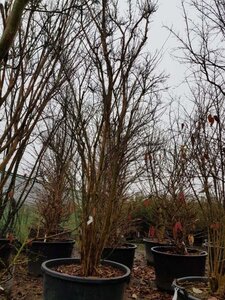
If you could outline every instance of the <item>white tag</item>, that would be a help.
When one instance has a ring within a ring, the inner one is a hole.
[[[0,290],[4,291],[4,289],[1,285],[0,288]]]
[[[178,288],[175,288],[174,290],[174,294],[172,300],[177,300],[178,294],[177,296],[178,290]]]
[[[89,218],[87,222],[87,225],[90,225],[94,220],[92,216],[89,216]]]

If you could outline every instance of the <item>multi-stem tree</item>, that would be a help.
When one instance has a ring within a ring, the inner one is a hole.
[[[189,132],[186,143],[189,147],[189,159],[190,167],[187,174],[189,176],[193,191],[197,199],[204,198],[206,203],[199,202],[205,217],[206,222],[209,226],[209,241],[210,265],[209,271],[211,276],[216,278],[219,293],[224,296],[224,254],[225,240],[224,235],[225,229],[224,225],[225,205],[224,138],[224,111],[225,79],[224,75],[225,67],[225,57],[224,53],[225,39],[225,22],[224,18],[225,10],[224,1],[216,0],[203,0],[199,1],[195,0],[182,0],[184,20],[186,25],[186,35],[182,36],[176,35],[180,43],[180,48],[183,52],[183,61],[188,64],[191,71],[188,81],[192,78],[196,85],[191,85],[194,108],[193,114],[188,116],[187,121],[189,128]],[[214,254],[210,250],[214,248]],[[190,4],[191,10],[187,9]]]
[[[35,191],[36,196],[35,201],[41,222],[41,232],[47,236],[56,234],[62,232],[64,223],[68,221],[73,209],[73,197],[70,181],[70,173],[71,171],[74,147],[74,141],[69,136],[67,132],[67,123],[66,116],[65,116],[59,120],[54,120],[51,124],[47,126],[47,130],[41,135],[41,143],[47,145],[47,148],[39,164],[36,180],[37,184]]]
[[[161,133],[161,143],[156,146],[150,142],[146,147],[145,166],[145,173],[143,173],[142,188],[153,203],[153,208],[157,207],[153,217],[156,227],[158,222],[161,223],[160,216],[157,210],[161,210],[163,214],[165,228],[171,231],[175,228],[176,223],[180,222],[184,239],[186,243],[188,236],[193,230],[197,219],[195,208],[196,208],[196,202],[191,195],[190,179],[187,175],[189,165],[186,138],[184,132],[186,125],[183,120],[178,123],[173,114],[170,114],[170,126]]]
[[[73,63],[76,56],[76,49],[80,46],[76,38],[79,31],[76,20],[81,12],[72,6],[70,1],[64,0],[49,4],[48,9],[36,9],[35,2],[24,11],[23,22],[19,24],[16,36],[8,52],[0,66],[0,183],[0,212],[1,234],[4,235],[12,227],[16,215],[30,189],[27,179],[24,189],[21,193],[15,193],[16,176],[21,169],[21,164],[24,158],[29,159],[29,164],[34,166],[28,177],[32,177],[37,165],[36,160],[31,159],[26,152],[27,146],[35,141],[36,136],[33,134],[37,125],[41,119],[43,124],[43,113],[49,101],[56,95],[67,79],[64,69],[65,59],[71,66],[71,73],[76,67],[76,63]],[[2,20],[3,27],[11,10],[11,7],[6,3],[4,10],[1,10]],[[37,159],[41,156],[43,150],[40,150]]]
[[[186,121],[186,131],[185,129],[188,168],[184,171],[188,180],[193,194],[198,201],[204,218],[205,224],[208,228],[209,256],[209,275],[216,283],[213,289],[214,293],[219,286],[218,292],[224,295],[224,254],[225,240],[224,235],[225,229],[224,225],[225,215],[224,199],[225,195],[225,175],[224,171],[225,165],[225,145],[224,141],[225,133],[225,125],[224,121],[225,111],[225,107],[223,101],[223,96],[218,91],[216,87],[198,78],[198,82],[197,86],[192,88],[192,97],[194,105],[192,114],[187,116]]]
[[[69,111],[71,123],[70,128],[73,137],[76,141],[80,160],[80,176],[77,181],[77,186],[81,194],[82,221],[81,228],[81,260],[84,275],[95,275],[102,251],[118,223],[123,206],[127,199],[129,188],[136,178],[138,174],[136,166],[137,162],[143,159],[143,147],[146,129],[150,125],[161,102],[160,95],[165,77],[161,74],[156,73],[158,57],[149,53],[146,48],[146,43],[151,19],[156,9],[155,1],[127,1],[125,8],[116,1],[103,1],[92,4],[86,1],[80,20],[82,28],[81,36],[82,40],[80,56],[84,60],[79,70],[69,82],[67,91],[62,102]],[[65,69],[70,73],[69,67],[65,65]]]

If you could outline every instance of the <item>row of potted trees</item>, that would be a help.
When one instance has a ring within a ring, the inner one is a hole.
[[[224,263],[225,259],[224,252],[224,173],[223,169],[224,161],[224,154],[222,145],[223,126],[217,116],[207,115],[207,106],[205,114],[197,123],[201,114],[198,110],[193,118],[188,117],[186,123],[176,124],[178,128],[172,129],[179,134],[173,135],[173,140],[167,152],[159,151],[152,152],[149,148],[147,157],[145,161],[148,178],[154,178],[155,195],[148,198],[148,201],[151,205],[151,226],[149,232],[150,239],[144,240],[148,252],[147,259],[150,264],[155,264],[156,282],[159,288],[171,291],[175,288],[174,299],[224,299]],[[200,220],[202,224],[202,242],[200,243],[205,245],[201,251],[199,269],[196,262],[199,258],[193,253],[195,227]],[[159,176],[167,165],[166,177]],[[189,245],[189,249],[178,245]],[[205,262],[207,262],[207,272],[205,272]],[[211,148],[210,143],[214,143],[214,149]],[[167,190],[166,194],[160,192]],[[199,111],[204,108],[199,106]],[[178,252],[173,249],[178,248]],[[181,253],[181,249],[186,250]]]
[[[182,247],[183,253],[182,252],[180,246],[181,241],[175,237],[171,240],[171,244],[165,246],[165,244],[158,242],[158,246],[150,247],[151,240],[145,239],[146,253],[151,252],[151,264],[155,267],[156,280],[156,284],[159,289],[169,292],[169,293],[174,291],[174,299],[185,300],[215,299],[219,300],[224,298],[224,241],[224,232],[222,228],[222,223],[217,223],[210,226],[208,234],[208,241],[200,247],[193,246],[189,247]],[[182,240],[183,245],[185,246],[183,238]],[[146,258],[149,259],[149,253]]]
[[[196,231],[192,225],[197,221],[195,214],[190,213],[189,208],[193,204],[191,200],[185,199],[181,202],[177,202],[179,210],[172,209],[175,222],[171,222],[171,216],[168,208],[166,204],[170,205],[171,199],[165,199],[165,195],[163,199],[149,199],[149,210],[151,210],[151,225],[149,231],[149,238],[144,239],[147,263],[154,266],[156,277],[156,284],[159,289],[171,292],[175,290],[174,299],[184,300],[215,299],[223,299],[224,295],[224,227],[223,207],[214,202],[213,206],[208,207],[207,199],[201,199],[201,204],[204,209],[204,213],[209,213],[210,215],[206,214],[206,219],[203,215],[204,229]],[[194,202],[194,209],[200,216],[198,203]],[[172,199],[172,204],[176,203],[176,199]],[[187,228],[185,228],[185,223],[188,219]],[[197,236],[197,242],[195,242],[195,236]],[[214,222],[215,218],[220,221]]]
[[[18,71],[24,72],[14,85],[19,95],[18,108],[14,109],[26,118],[20,122],[20,116],[12,114],[16,101],[13,93],[13,104],[6,116],[13,117],[4,123],[10,124],[7,144],[11,145],[6,154],[17,153],[20,159],[27,146],[36,145],[36,153],[40,159],[35,164],[35,170],[42,178],[33,182],[33,189],[38,189],[37,206],[42,217],[41,224],[32,230],[29,239],[23,245],[31,256],[29,268],[30,272],[36,275],[40,274],[40,264],[44,259],[55,258],[44,262],[41,267],[44,277],[44,300],[75,299],[122,300],[126,284],[129,279],[132,263],[127,262],[128,266],[101,258],[110,258],[111,252],[104,253],[112,240],[120,244],[120,233],[116,231],[123,216],[123,207],[129,205],[128,190],[139,174],[135,171],[135,162],[141,153],[142,137],[146,135],[154,118],[156,109],[159,104],[158,87],[164,80],[164,76],[155,74],[156,59],[145,53],[145,47],[151,18],[157,6],[148,2],[138,3],[134,10],[129,4],[126,14],[119,9],[119,4],[109,1],[81,1],[80,5],[74,5],[74,1],[65,0],[41,4],[32,2],[25,12],[28,16],[23,28],[19,28],[19,37],[15,41],[15,48],[21,46],[19,53],[22,57],[17,59],[12,49],[7,57],[7,69],[14,60],[18,65]],[[66,252],[61,227],[65,218],[75,212],[78,217],[76,232],[76,242],[80,255],[78,259],[64,257],[71,254],[74,241],[69,242],[69,248]],[[36,23],[42,28],[37,40],[37,45],[28,45]],[[58,255],[63,257],[56,259],[55,252],[57,243],[62,247]],[[23,79],[34,70],[35,74],[28,85],[28,79]],[[7,172],[14,171],[16,177],[20,160],[14,169],[9,167]],[[50,247],[49,253],[45,254],[40,249],[40,244],[46,248]],[[34,69],[29,61],[30,56],[39,67]],[[44,103],[36,103],[32,98],[36,96],[38,100],[45,99]],[[126,251],[130,248],[122,242],[120,248]],[[33,53],[22,53],[26,45]],[[45,87],[55,93],[44,95]],[[7,156],[5,162],[14,161],[13,157]],[[42,111],[35,113],[34,108],[41,106]],[[1,72],[2,81],[8,76]],[[10,129],[21,129],[14,134]],[[25,138],[25,142],[17,139],[21,136]],[[11,88],[13,77],[9,75]],[[13,65],[12,74],[17,73]],[[38,125],[32,123],[33,119],[37,121]],[[135,245],[131,249],[134,256]],[[32,90],[40,83],[37,90]],[[25,147],[17,149],[20,144]],[[29,140],[31,132],[33,140]],[[45,67],[45,57],[48,63]],[[31,71],[26,70],[30,65]],[[23,42],[24,36],[28,39]]]
[[[148,208],[151,212],[151,224],[149,231],[149,237],[143,240],[145,245],[147,263],[154,266],[156,277],[156,284],[158,288],[169,292],[173,291],[172,283],[175,278],[186,276],[204,276],[207,252],[202,249],[194,248],[195,242],[194,237],[195,233],[197,206],[191,200],[181,199],[179,194],[176,200],[168,197],[156,198],[149,199],[149,206]]]
[[[39,3],[32,3],[27,11],[28,17],[23,28],[18,25],[19,37],[15,41],[10,53],[1,61],[1,96],[2,114],[1,154],[3,158],[0,166],[1,178],[0,182],[1,200],[0,218],[7,221],[2,225],[2,235],[11,227],[25,197],[16,202],[14,198],[16,176],[24,154],[28,146],[37,140],[43,146],[37,157],[42,158],[46,148],[50,147],[56,158],[54,166],[50,164],[47,168],[54,171],[50,179],[44,171],[43,178],[45,195],[39,192],[39,208],[44,220],[44,231],[40,234],[39,228],[27,245],[31,252],[41,252],[33,248],[41,242],[45,246],[49,245],[55,250],[57,240],[61,235],[61,225],[65,217],[75,209],[79,218],[77,243],[80,247],[80,259],[47,260],[42,266],[44,277],[44,300],[75,299],[106,299],[119,300],[123,298],[124,287],[130,275],[130,269],[120,264],[105,261],[101,263],[102,253],[111,240],[120,235],[116,232],[124,204],[128,202],[127,190],[144,171],[138,172],[136,165],[144,155],[142,146],[150,140],[151,147],[145,156],[147,171],[154,171],[150,174],[157,198],[161,196],[163,190],[187,204],[184,194],[188,184],[197,199],[208,224],[208,250],[211,291],[223,297],[224,269],[223,265],[224,255],[224,163],[223,126],[218,106],[213,115],[209,112],[211,103],[202,114],[202,109],[191,119],[187,127],[183,122],[178,131],[190,128],[191,132],[183,132],[180,140],[173,140],[177,151],[172,158],[172,163],[166,170],[166,177],[171,175],[167,187],[159,174],[162,169],[154,156],[160,143],[152,141],[156,131],[153,125],[160,97],[164,75],[155,74],[156,58],[144,53],[151,16],[156,11],[156,5],[150,1],[138,1],[135,11],[129,1],[126,20],[117,4],[106,1],[84,1],[75,7],[73,1],[57,1],[56,7],[39,7]],[[186,214],[186,219],[173,219],[173,240],[179,251],[183,253],[169,255],[173,258],[188,258],[189,262],[180,276],[203,275],[206,256],[205,252],[201,254],[202,261],[200,269],[196,271],[195,255],[189,255],[184,242],[184,221],[189,219]],[[154,264],[163,262],[162,253],[167,257],[163,264],[165,269],[171,247],[163,248],[159,251],[153,247]],[[159,288],[170,288],[171,280],[179,275],[174,273],[165,287],[162,278],[168,273],[169,267],[161,274],[156,267],[156,281]],[[11,232],[7,232],[8,238],[1,249],[2,254],[7,253],[3,260],[3,269],[8,266],[8,246],[12,239]],[[159,207],[158,214],[160,221],[157,230],[158,239],[162,239],[165,228],[164,219]],[[43,132],[49,133],[47,123],[49,112],[58,116],[57,120],[52,119],[53,127],[43,143]],[[195,189],[196,177],[202,185],[206,201],[204,205]],[[1,7],[1,15],[5,26],[11,3]],[[189,297],[183,288],[177,287],[178,298]],[[115,267],[114,278],[104,279],[107,273],[112,273],[112,266]],[[11,174],[13,174],[6,192],[3,188]],[[64,199],[76,199],[72,207]],[[37,136],[32,135],[34,127],[41,134]],[[73,244],[71,240],[68,255],[72,252]],[[32,33],[37,34],[30,45]],[[163,187],[158,189],[158,177]],[[56,132],[60,133],[56,138],[56,143],[53,143]],[[35,171],[42,167],[35,163]],[[52,106],[48,104],[50,99],[54,99]],[[40,13],[36,20],[35,13]],[[66,296],[63,285],[68,293]],[[105,286],[99,289],[101,283]]]

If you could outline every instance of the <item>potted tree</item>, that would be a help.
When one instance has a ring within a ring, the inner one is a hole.
[[[193,223],[196,219],[196,217],[190,209],[190,203],[185,204],[184,199],[182,202],[182,206],[185,205],[187,209],[179,210],[179,214],[174,214],[174,222],[173,220],[172,224],[173,244],[169,246],[156,246],[151,249],[154,259],[154,265],[156,276],[156,284],[158,288],[163,290],[172,291],[172,287],[171,285],[174,279],[179,277],[189,275],[198,276],[203,276],[205,273],[205,268],[207,252],[197,248],[193,247],[194,240],[193,235],[188,232],[188,228],[190,231]],[[177,210],[172,206],[178,201],[173,199],[167,202],[172,203],[171,207],[173,214]],[[171,211],[168,208],[167,212]],[[189,244],[189,247],[185,246]]]
[[[223,263],[225,259],[224,242],[224,216],[225,200],[224,147],[224,96],[222,66],[224,63],[223,49],[224,51],[224,23],[220,24],[221,14],[224,10],[223,2],[218,1],[207,3],[201,3],[194,1],[194,12],[202,22],[192,22],[187,12],[187,6],[183,4],[187,34],[184,38],[178,37],[181,43],[185,53],[185,58],[189,64],[196,80],[197,84],[191,87],[191,93],[194,105],[193,110],[193,114],[187,116],[186,120],[189,130],[187,130],[186,141],[188,152],[190,154],[191,174],[194,175],[195,181],[191,180],[193,191],[199,200],[199,204],[204,216],[208,229],[208,240],[209,266],[207,275],[207,279],[211,284],[211,290],[203,299],[224,299],[224,268]],[[200,299],[202,292],[197,295],[191,295],[192,289],[186,294],[186,299]],[[195,183],[197,179],[200,184],[200,189],[197,189]],[[220,42],[216,45],[212,42],[215,38]],[[191,285],[196,286],[196,282]],[[180,299],[182,295],[179,294]]]
[[[74,246],[75,242],[70,236],[70,230],[65,228],[74,209],[74,206],[69,177],[72,158],[73,145],[72,140],[68,143],[66,129],[66,120],[56,120],[51,126],[55,126],[53,130],[49,128],[42,138],[42,143],[46,145],[46,138],[49,139],[47,149],[40,162],[35,188],[35,207],[38,213],[37,218],[40,220],[37,222],[38,226],[30,229],[28,245],[28,272],[33,275],[37,276],[42,274],[41,269],[41,264],[48,259],[63,257],[70,257]],[[54,132],[54,135],[48,136],[49,132]]]
[[[166,217],[160,219],[166,219],[164,226],[170,227],[170,234],[175,245],[169,246],[158,246],[151,248],[154,259],[154,264],[156,275],[156,283],[158,288],[169,291],[173,290],[171,286],[173,279],[185,274],[200,275],[204,275],[207,252],[193,248],[189,249],[185,246],[189,244],[193,245],[194,241],[192,233],[193,227],[197,221],[196,210],[197,205],[195,198],[190,194],[191,188],[189,184],[189,179],[186,174],[186,170],[188,170],[188,163],[186,149],[183,143],[183,136],[180,136],[179,131],[172,130],[167,132],[167,137],[163,143],[164,147],[160,148],[156,151],[151,151],[151,144],[147,147],[146,168],[146,175],[149,180],[149,185],[155,193],[158,199],[164,199],[160,208],[165,210],[163,212]],[[172,132],[172,138],[170,134]]]
[[[19,212],[23,204],[29,200],[29,195],[33,185],[37,166],[43,150],[40,146],[35,157],[30,154],[30,144],[34,143],[35,130],[37,127],[48,102],[62,85],[66,78],[62,74],[61,63],[59,59],[61,52],[60,48],[63,44],[62,37],[71,30],[67,22],[59,23],[62,19],[60,15],[56,16],[49,16],[46,11],[36,11],[38,3],[27,1],[10,1],[0,6],[1,14],[1,33],[1,46],[0,91],[1,96],[0,112],[1,116],[0,121],[1,130],[0,137],[1,143],[0,152],[1,156],[0,169],[0,236],[1,240],[0,251],[3,255],[2,260],[5,266],[11,267],[15,260],[8,260],[12,247],[16,252],[15,246],[11,247],[12,243],[12,235],[15,236],[16,224]],[[0,285],[4,287],[5,281],[1,275]],[[43,46],[51,42],[52,47],[47,49]],[[57,39],[50,41],[49,37],[57,36]],[[55,26],[50,25],[54,18]],[[54,73],[54,78],[52,77],[50,85],[49,79]],[[48,31],[48,38],[45,32]]]
[[[163,246],[172,244],[172,240],[169,236],[166,230],[167,226],[166,221],[165,206],[162,205],[162,199],[151,199],[150,202],[147,207],[151,212],[150,217],[149,224],[150,222],[148,237],[143,239],[145,245],[145,249],[147,264],[152,265],[154,265],[154,260],[151,248],[155,246]]]
[[[78,153],[78,168],[81,174],[74,178],[77,189],[80,193],[79,203],[81,207],[80,214],[80,260],[52,260],[45,262],[42,266],[44,274],[44,299],[53,298],[59,300],[66,296],[67,299],[98,299],[121,300],[130,270],[123,265],[105,261],[101,264],[101,256],[104,248],[109,240],[128,195],[129,188],[138,176],[135,165],[142,150],[143,136],[150,124],[154,120],[156,109],[159,103],[156,88],[163,78],[161,74],[155,82],[154,71],[154,64],[155,60],[148,56],[141,60],[142,51],[147,38],[149,21],[155,9],[154,4],[141,1],[134,12],[130,1],[128,16],[124,11],[121,15],[118,3],[105,0],[97,3],[85,2],[80,18],[82,27],[81,36],[82,51],[80,53],[82,60],[80,71],[68,80],[68,87],[64,90],[63,107],[68,109],[70,123],[67,131],[76,142]],[[107,272],[111,277],[112,271],[110,265],[115,267],[114,278],[107,278]],[[105,264],[109,270],[101,275]],[[69,73],[69,63],[64,67]],[[148,98],[148,106],[144,103]]]
[[[196,210],[197,204],[190,199],[188,201],[180,200],[180,195],[178,195],[177,199],[171,199],[165,196],[160,199],[154,198],[154,201],[149,208],[152,211],[150,219],[151,224],[149,230],[149,237],[143,239],[145,246],[147,264],[154,265],[153,255],[151,249],[152,247],[157,246],[170,246],[175,243],[174,236],[174,227],[177,221],[178,222],[182,223],[183,239],[187,246],[191,247],[196,244],[195,241],[195,234],[194,234],[197,221]]]
[[[208,239],[206,245],[208,252],[208,265],[206,277],[194,277],[188,276],[184,278],[180,277],[176,279],[173,284],[177,294],[178,299],[207,299],[224,299],[225,292],[224,288],[225,274],[225,251],[224,204],[224,173],[223,169],[224,165],[223,146],[222,138],[224,125],[217,116],[207,115],[208,107],[214,106],[218,113],[221,112],[217,102],[207,101],[207,94],[206,92],[204,104],[196,103],[196,109],[192,119],[189,119],[191,132],[187,132],[187,147],[189,155],[190,168],[189,169],[195,176],[195,180],[198,179],[201,184],[201,190],[197,191],[193,182],[190,181],[193,190],[199,203],[199,208],[207,225],[208,235]],[[200,125],[196,127],[195,119],[202,115]],[[211,144],[215,145],[212,150]],[[204,86],[200,87],[204,90]],[[193,137],[193,130],[195,133]],[[205,114],[202,114],[205,110]]]
[[[132,207],[131,203],[132,199],[127,199],[124,204],[124,209],[120,213],[117,220],[116,225],[112,227],[110,236],[104,247],[101,258],[103,259],[115,261],[122,264],[126,266],[131,270],[133,266],[135,254],[135,250],[138,246],[136,244],[126,241],[125,236],[131,225],[132,221],[130,218],[131,209]]]
[[[208,264],[207,273],[202,276],[194,276],[188,275],[184,277],[179,277],[175,279],[172,286],[175,290],[175,294],[179,300],[184,299],[190,300],[213,299],[220,300],[224,299],[225,292],[224,287],[225,274],[224,255],[225,246],[224,237],[224,215],[222,207],[217,211],[217,215],[220,219],[220,222],[212,223],[209,225],[208,232],[208,260]]]

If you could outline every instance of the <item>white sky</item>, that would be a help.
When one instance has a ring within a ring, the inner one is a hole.
[[[164,53],[162,61],[161,68],[171,75],[170,76],[169,85],[174,87],[180,86],[180,84],[184,78],[183,74],[185,70],[185,66],[180,65],[175,59],[172,59],[171,55],[174,51],[177,45],[177,41],[169,32],[164,26],[171,27],[182,34],[183,30],[183,24],[181,4],[181,0],[158,0],[158,8],[157,12],[153,16],[153,22],[151,23],[151,27],[149,39],[149,50],[151,51],[158,50],[162,49],[163,53]],[[177,91],[182,91],[182,87],[178,87]],[[0,0],[0,3],[4,3],[6,0]],[[122,0],[121,3],[126,0]]]
[[[176,47],[178,47],[178,43],[175,38],[164,26],[171,28],[171,26],[174,30],[182,35],[184,34],[184,24],[182,15],[181,0],[158,0],[158,8],[157,12],[153,16],[153,22],[151,25],[149,40],[150,49],[162,49],[163,55],[161,66],[166,72],[170,74],[169,85],[172,85],[180,94],[184,87],[180,86],[181,83],[184,79],[184,74],[186,67],[185,65],[182,65],[174,58],[172,56],[175,52]]]

